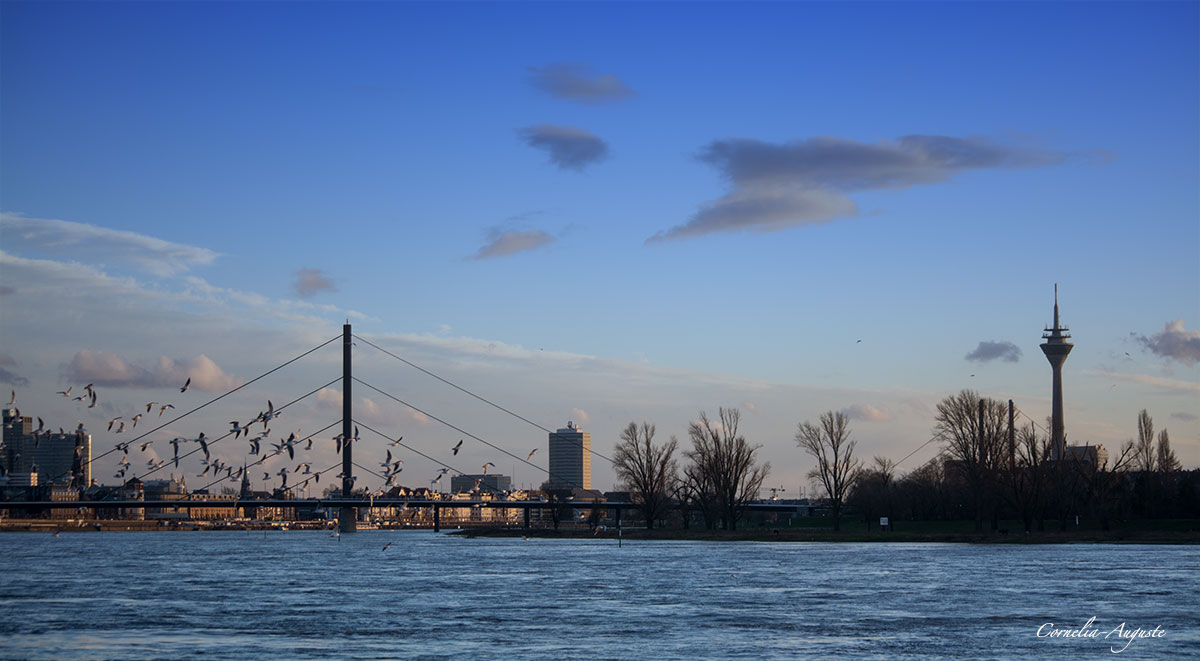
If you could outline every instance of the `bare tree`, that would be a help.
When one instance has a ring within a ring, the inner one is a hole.
[[[1156,459],[1157,469],[1163,473],[1172,473],[1181,469],[1181,465],[1174,452],[1170,447],[1169,435],[1167,429],[1162,429],[1158,436],[1158,443],[1156,455]]]
[[[807,421],[799,424],[795,439],[798,445],[817,460],[817,466],[808,473],[809,478],[819,481],[831,503],[834,530],[840,530],[840,514],[842,505],[860,474],[861,461],[854,459],[853,454],[856,443],[850,439],[849,418],[841,412],[828,411],[820,416],[820,425],[814,425]]]
[[[628,488],[634,501],[639,503],[648,529],[652,529],[656,520],[662,518],[670,504],[671,495],[678,477],[674,455],[679,443],[673,436],[665,445],[657,446],[652,443],[656,427],[644,421],[640,427],[631,421],[620,435],[620,441],[614,450],[613,465],[617,476]]]
[[[946,444],[946,450],[952,461],[954,473],[965,482],[972,496],[977,531],[982,531],[983,503],[994,500],[986,497],[995,487],[996,471],[1008,449],[1007,436],[1007,406],[995,399],[984,399],[975,391],[965,389],[958,394],[947,397],[938,403],[934,431],[935,437]]]
[[[755,457],[761,446],[751,446],[738,431],[740,416],[738,409],[720,408],[718,422],[710,421],[705,413],[701,412],[699,421],[691,423],[688,433],[694,447],[684,455],[692,462],[684,471],[686,481],[692,482],[699,494],[710,494],[725,529],[734,530],[747,505],[758,496],[770,468],[769,463],[757,464]]]
[[[1134,451],[1134,462],[1136,469],[1147,473],[1155,471],[1156,458],[1154,447],[1154,428],[1153,421],[1147,410],[1143,409],[1139,414],[1137,421],[1138,437]]]

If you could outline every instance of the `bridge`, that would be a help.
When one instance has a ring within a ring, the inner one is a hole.
[[[340,425],[340,433],[337,437],[341,461],[322,470],[292,474],[304,478],[288,487],[286,466],[281,472],[284,482],[273,498],[214,499],[197,493],[234,478],[232,466],[221,466],[226,475],[217,477],[185,499],[150,500],[112,495],[98,500],[26,500],[0,501],[0,508],[15,512],[73,509],[135,509],[254,508],[337,509],[340,532],[355,532],[358,508],[396,508],[431,512],[435,530],[440,527],[441,510],[466,508],[522,510],[524,526],[529,528],[531,511],[565,507],[583,510],[604,509],[620,524],[623,511],[641,507],[635,502],[594,502],[588,499],[563,499],[541,500],[513,499],[485,484],[476,486],[496,494],[492,499],[449,500],[424,497],[393,497],[382,489],[359,497],[345,497],[354,493],[355,469],[385,480],[384,486],[390,486],[398,473],[384,463],[384,475],[354,461],[355,449],[363,442],[359,435],[359,427],[385,440],[390,460],[392,447],[402,447],[439,467],[439,477],[446,474],[463,475],[468,474],[414,446],[354,418],[352,391],[356,383],[544,474],[560,484],[584,488],[493,443],[354,376],[351,351],[358,341],[549,435],[551,430],[452,382],[354,333],[347,322],[342,331],[342,375],[277,408],[272,405],[244,428],[262,421],[264,429],[274,416],[341,380],[342,394],[342,418],[308,435],[281,440],[272,452],[261,452],[253,463],[245,463],[238,473],[238,478],[272,458],[286,454],[293,462],[297,447]],[[338,340],[338,335],[250,380],[86,461],[87,465],[121,450],[128,456],[130,448],[160,430],[174,424]],[[203,451],[205,467],[209,467],[212,449],[231,437],[239,438],[238,426],[218,437],[196,439],[200,447],[180,455],[178,448],[183,439],[175,439],[176,456],[124,482],[140,481]],[[296,498],[287,496],[327,473],[340,469],[342,497]],[[798,506],[767,502],[747,505],[749,511],[796,512]],[[609,458],[587,447],[587,452],[611,463]],[[52,479],[52,483],[71,475],[66,472]]]

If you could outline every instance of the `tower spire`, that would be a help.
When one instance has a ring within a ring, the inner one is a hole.
[[[1057,298],[1057,283],[1055,283],[1054,288],[1054,329],[1060,329],[1059,316],[1059,310]]]

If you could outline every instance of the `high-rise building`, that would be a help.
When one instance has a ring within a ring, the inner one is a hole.
[[[6,408],[3,413],[4,430],[3,437],[4,442],[3,463],[6,470],[19,473],[38,473],[38,484],[65,484],[74,482],[80,488],[85,488],[91,482],[91,436],[83,431],[64,433],[46,433],[35,436],[30,416],[18,416],[15,408]]]
[[[1062,368],[1068,355],[1073,348],[1073,344],[1066,341],[1071,337],[1067,332],[1069,329],[1060,325],[1059,312],[1057,300],[1057,285],[1055,285],[1055,296],[1052,328],[1045,328],[1043,338],[1047,341],[1040,346],[1052,367],[1052,404],[1051,459],[1056,461],[1066,459],[1064,418],[1063,411]]]
[[[549,434],[549,480],[551,488],[560,489],[591,489],[590,452],[590,433],[584,432],[570,420],[565,427]]]

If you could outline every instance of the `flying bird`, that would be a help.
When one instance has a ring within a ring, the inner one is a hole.
[[[57,391],[56,394],[59,394],[64,396],[65,397],[70,397],[70,395],[72,388],[70,385],[65,391]]]
[[[159,410],[160,410],[159,414],[160,418],[166,410],[169,409],[174,409],[175,407],[171,404],[168,403],[161,406]]]
[[[492,462],[488,462],[484,464],[483,464],[482,468],[483,470],[483,474],[486,475],[488,467],[495,467],[495,464]]]
[[[387,550],[392,546],[391,542],[388,542],[382,549],[382,551],[386,551]]]
[[[460,440],[452,449],[453,455],[456,456],[464,442],[461,438]]]
[[[16,397],[15,393],[15,389],[11,391],[11,396],[10,401],[8,404],[10,407],[14,405]]]
[[[157,402],[153,402],[153,401],[146,404],[146,412],[149,413],[153,407],[157,405],[159,403]]]
[[[121,420],[121,416],[119,416],[112,419],[108,422],[108,431],[112,431],[112,428],[115,423],[119,420]]]
[[[531,450],[527,457],[526,461],[528,462],[534,455],[537,451],[537,448],[533,448],[535,449]]]
[[[136,425],[138,421],[142,418],[142,414],[140,413],[135,415],[134,415],[132,419],[132,428],[136,428]]]
[[[392,446],[396,446],[400,445],[403,439],[403,436],[400,436],[399,438],[395,440],[390,442],[391,447]]]
[[[145,452],[148,447],[154,442],[152,441],[147,441],[143,443],[142,443],[140,447],[140,451]]]
[[[190,376],[186,381],[184,385],[180,388],[180,392],[182,393],[187,391],[190,385],[190,380],[191,382]]]

